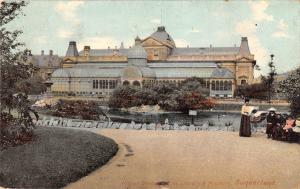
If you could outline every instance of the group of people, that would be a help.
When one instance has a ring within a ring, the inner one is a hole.
[[[293,127],[297,126],[296,125],[296,121],[292,116],[283,114],[277,113],[275,108],[270,108],[266,117],[267,122],[266,129],[266,133],[268,138],[270,138],[278,140],[285,139],[289,141],[295,140],[297,136],[293,130]],[[258,107],[252,106],[249,105],[249,99],[245,98],[245,103],[242,107],[242,109],[241,114],[242,114],[240,126],[240,130],[239,135],[242,137],[250,137],[251,135],[251,121],[258,109]]]
[[[292,116],[288,115],[282,115],[278,113],[276,113],[276,109],[272,108],[270,108],[266,120],[267,118],[267,122],[266,133],[268,138],[277,139],[275,140],[285,139],[289,141],[291,141],[295,138],[295,134],[292,128],[296,126],[296,121]]]

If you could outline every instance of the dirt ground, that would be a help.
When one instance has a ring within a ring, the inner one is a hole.
[[[188,189],[199,188],[203,189],[207,188],[214,189],[240,189],[244,188],[257,189],[300,189],[300,145],[287,143],[268,139],[263,135],[256,135],[249,138],[243,138],[239,137],[237,132],[202,131],[198,132],[184,131],[158,131],[136,130],[116,130],[104,129],[102,130],[93,130],[115,140],[119,145],[119,151],[115,157],[106,165],[87,176],[74,183],[70,184],[65,188],[74,189],[88,188],[119,189]]]

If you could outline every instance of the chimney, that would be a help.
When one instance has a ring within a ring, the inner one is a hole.
[[[123,42],[121,42],[120,49],[124,49],[124,45]]]
[[[210,43],[210,48],[212,48],[212,45]]]
[[[50,56],[54,55],[53,54],[53,50],[50,50],[49,53]]]
[[[165,32],[165,27],[163,26],[159,26],[157,29],[158,32]]]
[[[110,46],[108,46],[108,50],[110,50]]]
[[[189,45],[187,45],[187,48],[189,48]]]
[[[66,56],[79,56],[77,48],[76,43],[75,41],[70,41],[69,44],[69,46],[67,50]]]
[[[141,44],[141,40],[138,35],[135,39],[135,44],[136,46]]]
[[[85,56],[89,56],[90,50],[91,49],[90,46],[84,46],[84,54]]]
[[[44,50],[42,50],[41,53],[41,55],[44,55]]]
[[[241,39],[241,43],[239,51],[239,54],[243,56],[251,55],[248,43],[248,41],[247,37],[242,37]]]

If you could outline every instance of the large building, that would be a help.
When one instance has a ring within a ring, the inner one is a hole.
[[[250,53],[248,42],[246,37],[242,37],[240,47],[193,47],[177,48],[175,43],[171,36],[166,32],[165,27],[161,26],[154,33],[142,40],[137,37],[133,46],[126,49],[121,43],[121,48],[93,49],[89,46],[84,46],[83,50],[78,53],[76,42],[72,41],[69,44],[66,55],[63,59],[63,68],[56,70],[52,75],[53,84],[52,89],[53,94],[58,95],[95,96],[109,96],[114,89],[119,85],[133,85],[142,86],[146,83],[156,84],[162,82],[179,83],[189,77],[198,77],[203,78],[206,82],[206,87],[210,89],[210,96],[217,97],[232,97],[236,86],[247,83],[251,84],[254,79],[253,73],[255,64],[254,55]]]
[[[53,54],[53,50],[50,50],[48,55],[44,53],[44,49],[43,51],[42,49],[41,54],[37,55],[31,55],[31,51],[30,54],[30,56],[28,56],[28,63],[29,63],[39,68],[39,69],[35,74],[35,76],[39,76],[44,80],[50,77],[55,70],[62,67],[62,58],[57,55]]]

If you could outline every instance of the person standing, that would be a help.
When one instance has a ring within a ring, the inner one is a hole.
[[[239,134],[240,137],[249,137],[251,136],[251,132],[250,117],[250,113],[252,113],[248,111],[250,111],[249,100],[249,98],[245,98],[245,102],[243,106],[242,105],[241,118]]]
[[[276,109],[272,107],[268,110],[269,112],[267,116],[267,122],[266,133],[268,138],[271,138],[273,133],[273,128],[276,127],[277,120],[276,117]]]

